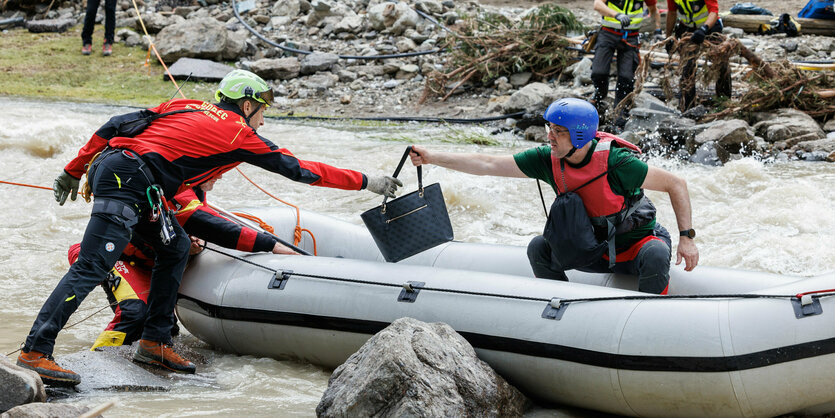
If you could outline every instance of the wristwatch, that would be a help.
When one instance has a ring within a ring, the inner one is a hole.
[[[695,230],[691,228],[692,229],[684,230],[680,231],[680,236],[683,237],[687,237],[693,239],[694,239],[696,235],[696,231]]]

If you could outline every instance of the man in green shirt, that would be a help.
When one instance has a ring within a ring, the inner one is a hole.
[[[601,242],[608,239],[613,248],[590,264],[574,266],[564,255],[555,253],[553,238],[542,235],[535,237],[528,246],[528,256],[536,277],[567,280],[564,271],[571,268],[592,272],[615,272],[638,276],[638,291],[665,295],[668,285],[671,242],[669,234],[655,219],[655,208],[643,194],[643,189],[662,191],[669,194],[680,231],[676,264],[685,260],[685,271],[692,271],[698,263],[698,250],[694,242],[695,232],[692,228],[690,202],[686,182],[679,177],[660,168],[650,166],[636,157],[637,147],[613,135],[597,131],[599,119],[596,109],[588,102],[577,99],[560,99],[551,104],[544,114],[550,145],[527,150],[514,155],[502,156],[432,152],[421,146],[414,146],[411,158],[414,165],[433,164],[469,174],[538,179],[547,182],[560,196],[572,191],[581,197],[584,208],[594,227],[596,238]],[[608,254],[617,254],[613,263]]]

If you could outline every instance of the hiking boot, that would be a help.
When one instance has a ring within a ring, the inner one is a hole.
[[[108,43],[104,43],[102,48],[102,52],[103,56],[110,56],[112,53],[112,45]]]
[[[172,371],[191,374],[195,373],[196,369],[195,365],[191,362],[183,358],[174,351],[171,345],[147,340],[141,339],[133,358],[134,361],[162,367]]]
[[[81,52],[84,55],[91,55],[92,51],[92,45],[90,44],[87,44],[83,45]]]
[[[35,351],[31,351],[27,353],[21,353],[18,358],[16,364],[21,367],[34,371],[39,374],[44,384],[54,386],[74,386],[79,384],[81,380],[79,375],[69,370],[64,369],[57,365],[52,357]]]

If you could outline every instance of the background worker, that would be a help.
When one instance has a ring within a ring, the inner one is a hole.
[[[547,182],[559,196],[573,190],[582,200],[582,206],[594,227],[595,237],[601,243],[605,240],[614,247],[615,259],[613,263],[608,252],[591,260],[591,264],[576,264],[585,254],[564,254],[553,251],[554,242],[548,233],[535,237],[528,246],[528,255],[535,277],[567,281],[564,271],[573,268],[589,272],[614,272],[638,276],[638,291],[659,294],[665,293],[669,280],[671,242],[669,234],[656,220],[654,206],[643,194],[643,189],[662,191],[669,194],[680,231],[676,265],[684,259],[687,272],[692,270],[698,265],[698,251],[694,242],[695,232],[692,228],[689,194],[684,180],[660,168],[652,167],[635,157],[633,145],[613,135],[597,131],[598,115],[591,103],[577,99],[560,99],[551,104],[545,113],[550,145],[531,149],[512,155],[465,154],[434,152],[414,145],[411,159],[414,165],[432,164],[471,174],[522,178],[531,177]],[[609,235],[607,220],[612,222],[614,237]],[[555,212],[552,204],[551,216]]]
[[[660,29],[660,17],[656,5],[656,0],[594,0],[594,10],[601,14],[602,19],[595,46],[595,53],[592,65],[592,73],[591,77],[595,88],[594,96],[591,102],[595,105],[601,118],[605,120],[606,99],[608,94],[610,66],[615,53],[617,51],[617,77],[614,106],[616,107],[624,98],[634,90],[634,75],[640,61],[638,36],[644,17],[644,3],[649,10],[649,14],[654,21],[656,29]],[[623,115],[613,115],[616,119],[615,124],[622,128],[626,121]]]
[[[97,13],[101,0],[87,0],[87,5],[83,28],[81,33],[82,41],[82,55],[90,55],[92,52],[92,37]],[[105,33],[102,48],[102,55],[109,56],[112,54],[112,46],[114,42],[116,0],[104,0],[104,29]]]
[[[153,252],[148,246],[133,240],[125,250],[108,277],[102,284],[115,315],[93,344],[92,350],[104,346],[130,345],[141,337],[144,323],[147,318],[147,299],[153,262]],[[202,251],[201,242],[210,242],[228,248],[250,252],[271,252],[277,254],[298,254],[282,244],[272,235],[243,226],[222,216],[206,204],[206,193],[212,190],[214,184],[222,176],[218,176],[192,189],[177,194],[172,201],[176,214],[177,221],[192,238],[190,256]],[[77,259],[80,245],[75,244],[70,248],[69,255],[70,265]]]
[[[723,32],[723,24],[718,15],[718,0],[667,0],[668,10],[666,17],[666,37],[674,36],[679,40],[684,34],[690,33],[690,43],[700,46],[709,35]],[[681,110],[687,110],[694,106],[696,97],[695,76],[695,71],[697,64],[696,56],[692,56],[684,61],[680,78],[681,100]],[[712,63],[719,66],[719,76],[716,82],[715,91],[717,96],[730,97],[732,92],[731,77],[729,62]],[[668,42],[666,46],[668,54],[672,53],[673,42]]]
[[[54,184],[55,197],[62,205],[70,193],[75,198],[85,165],[89,164],[88,179],[94,199],[93,210],[82,241],[78,260],[60,281],[41,309],[22,348],[17,364],[35,371],[49,384],[74,385],[80,383],[80,376],[57,365],[51,356],[58,333],[89,292],[104,280],[134,235],[153,248],[155,255],[148,298],[148,316],[133,360],[187,373],[194,373],[195,366],[175,353],[171,346],[171,317],[191,242],[182,227],[168,216],[165,202],[184,190],[198,186],[245,161],[298,182],[318,186],[351,190],[363,189],[393,197],[399,181],[389,176],[368,177],[361,172],[333,167],[323,163],[300,160],[287,150],[280,148],[255,132],[264,122],[264,110],[273,102],[273,92],[264,80],[249,71],[235,70],[223,78],[215,95],[219,103],[214,104],[197,100],[171,100],[151,109],[114,117],[94,134],[75,159],[69,163]],[[173,111],[183,111],[158,118],[132,137],[118,136],[126,122]]]

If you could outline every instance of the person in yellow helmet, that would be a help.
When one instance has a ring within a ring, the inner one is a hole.
[[[669,9],[666,18],[666,34],[668,38],[673,35],[677,38],[682,38],[684,34],[690,33],[689,41],[700,46],[708,36],[715,33],[723,33],[723,23],[718,14],[718,0],[666,0]],[[681,110],[687,110],[694,106],[696,97],[695,80],[696,58],[684,61],[680,80],[681,96]],[[732,88],[729,62],[719,62],[720,74],[716,84],[716,95],[730,97]],[[673,45],[671,41],[667,45],[667,52],[670,53]]]

